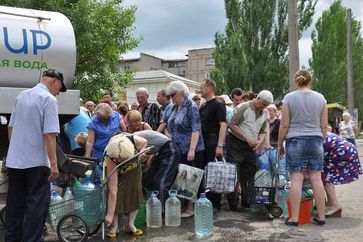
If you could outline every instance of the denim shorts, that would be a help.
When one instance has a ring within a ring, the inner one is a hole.
[[[308,168],[313,172],[322,171],[323,169],[323,157],[324,153],[323,148],[323,141],[322,137],[316,136],[300,136],[298,137],[293,137],[286,140],[286,158],[287,170],[291,172],[299,172],[306,173]]]

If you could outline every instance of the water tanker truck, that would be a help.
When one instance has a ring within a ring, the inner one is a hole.
[[[66,93],[61,93],[57,97],[59,108],[60,122],[63,123],[79,113],[79,104],[80,94],[79,90],[71,90],[72,87],[76,64],[76,46],[74,33],[72,25],[68,18],[61,13],[0,6],[0,115],[4,117],[9,121],[10,115],[17,95],[23,90],[34,87],[40,80],[43,71],[49,69],[55,69],[63,73],[64,77],[64,82],[68,89]],[[3,122],[0,126],[0,158],[6,154],[8,144],[7,131],[7,125]]]

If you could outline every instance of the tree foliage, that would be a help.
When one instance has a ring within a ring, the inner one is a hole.
[[[316,30],[312,32],[312,57],[309,61],[310,66],[314,73],[315,79],[315,88],[324,95],[328,103],[333,103],[337,102],[343,105],[347,105],[347,58],[346,15],[347,9],[343,7],[340,0],[334,2],[328,10],[324,12],[315,25]],[[363,118],[363,97],[361,93],[363,89],[363,42],[360,33],[361,25],[353,16],[352,21],[352,43],[354,92],[355,106],[359,108],[360,117]]]
[[[258,91],[264,89],[268,89],[272,91],[275,96],[279,96],[288,90],[289,85],[288,76],[288,41],[287,18],[287,0],[262,0],[258,1],[248,0],[225,0],[225,6],[228,22],[224,33],[218,32],[215,36],[215,40],[216,48],[214,54],[216,64],[216,68],[212,72],[212,77],[216,80],[219,93],[231,91],[234,87],[239,87],[245,90],[249,90]],[[311,25],[313,15],[315,10],[316,0],[298,0],[299,30],[299,34]]]
[[[80,89],[82,98],[86,100],[99,100],[102,90],[111,90],[116,91],[115,86],[123,88],[132,77],[132,73],[127,72],[120,75],[118,68],[119,56],[136,47],[140,39],[132,36],[136,7],[134,6],[126,8],[121,5],[124,0],[0,0],[1,5],[34,9],[60,12],[67,16],[72,23],[76,37],[77,53],[77,60],[76,73],[74,83],[74,88]]]

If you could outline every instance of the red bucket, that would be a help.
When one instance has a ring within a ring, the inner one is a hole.
[[[306,224],[311,223],[311,214],[312,202],[313,198],[309,197],[305,198],[302,198],[301,201],[299,214],[299,218],[298,223],[301,224]],[[287,202],[288,210],[288,214],[291,219],[292,214],[291,207],[291,201],[289,197],[286,201]]]

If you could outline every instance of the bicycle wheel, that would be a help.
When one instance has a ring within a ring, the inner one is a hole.
[[[5,225],[6,213],[6,206],[5,206],[1,209],[0,214],[0,220],[3,225]]]
[[[62,217],[57,226],[57,234],[60,241],[65,242],[83,242],[87,240],[89,233],[89,226],[87,222],[80,216],[73,214],[71,214],[66,216]]]

